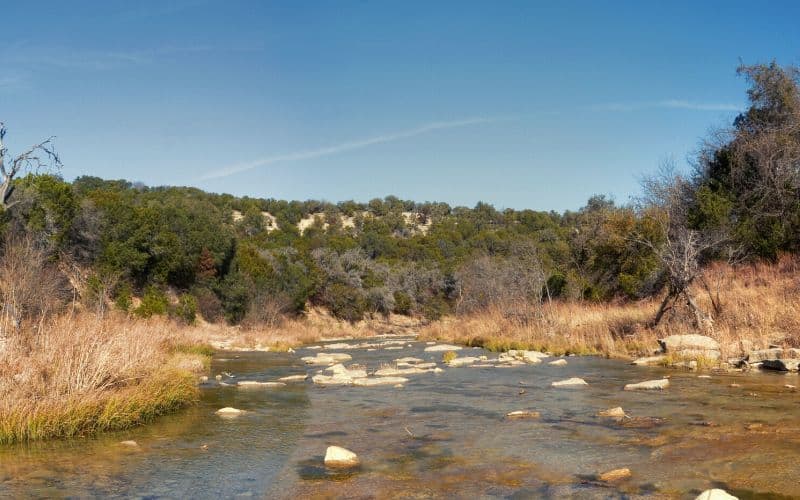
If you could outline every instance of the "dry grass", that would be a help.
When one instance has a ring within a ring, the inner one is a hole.
[[[527,311],[523,308],[495,308],[482,312],[444,320],[423,328],[421,338],[485,347],[491,350],[534,349],[557,353],[594,354],[616,357],[632,357],[651,354],[657,347],[656,339],[671,334],[698,333],[688,321],[686,311],[677,310],[657,328],[648,328],[648,322],[654,317],[658,304],[656,299],[636,303],[614,304],[601,304],[582,302],[558,302],[543,305],[539,311]],[[784,255],[777,263],[763,263],[734,267],[718,264],[707,269],[704,276],[708,289],[700,282],[693,289],[701,307],[708,311],[713,311],[712,296],[721,309],[713,323],[700,332],[719,340],[723,359],[738,356],[752,349],[765,347],[771,343],[800,347],[800,258]]]
[[[0,354],[0,444],[39,439],[89,435],[102,430],[120,429],[140,424],[195,401],[198,395],[196,374],[207,369],[207,357],[190,351],[175,343],[175,325],[165,320],[134,321],[123,316],[100,317],[90,314],[60,316],[13,334]]]

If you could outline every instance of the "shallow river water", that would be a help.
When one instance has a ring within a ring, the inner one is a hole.
[[[783,386],[799,385],[797,374],[714,374],[702,379],[695,373],[640,367],[593,357],[570,357],[566,366],[542,364],[500,368],[445,368],[444,373],[412,375],[405,387],[320,387],[308,381],[269,389],[248,389],[212,384],[203,387],[201,404],[146,427],[100,437],[0,448],[0,498],[57,497],[229,498],[233,497],[290,498],[693,498],[702,490],[718,486],[741,498],[800,498],[800,394]],[[319,352],[300,348],[296,355],[258,352],[218,352],[212,364],[212,375],[226,371],[239,380],[271,381],[283,376],[316,371],[302,363],[299,357]],[[355,362],[373,370],[400,357],[411,356],[441,362],[441,353],[423,353],[424,344],[409,340],[401,350],[344,349]],[[358,453],[362,466],[350,472],[327,471],[322,462],[327,445],[339,445]],[[671,376],[671,386],[665,391],[623,392],[624,384],[662,377]],[[595,480],[598,473],[623,467],[631,469],[632,477],[612,486]],[[597,411],[621,405],[632,418],[619,421],[597,417]],[[541,418],[533,420],[505,420],[505,413],[524,409],[540,411]],[[574,388],[552,388],[551,382],[571,377],[582,377],[590,385]],[[237,418],[219,418],[214,411],[227,405],[248,411]],[[496,355],[476,349],[464,349],[460,356]],[[121,440],[135,440],[139,447],[122,446]]]

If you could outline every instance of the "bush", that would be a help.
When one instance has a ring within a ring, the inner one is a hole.
[[[182,294],[179,298],[178,303],[170,308],[170,314],[171,316],[188,325],[191,325],[195,323],[198,306],[197,300],[194,296],[187,294]]]
[[[115,304],[117,308],[125,312],[128,312],[132,306],[132,291],[131,287],[129,283],[125,282],[118,286],[116,293],[115,300]]]
[[[218,322],[223,316],[223,309],[221,301],[213,291],[207,288],[198,288],[193,291],[193,294],[196,299],[197,305],[197,309],[205,321],[212,322]]]
[[[338,318],[351,322],[362,320],[367,307],[366,301],[360,291],[341,284],[333,284],[326,289],[325,294],[325,301],[334,316]]]
[[[410,315],[412,311],[413,306],[413,302],[410,296],[406,293],[402,291],[394,291],[394,302],[395,300],[394,312],[397,314],[406,315]]]
[[[167,313],[169,304],[167,297],[163,291],[153,286],[148,287],[143,296],[140,306],[135,309],[134,314],[144,318],[148,318],[154,315],[163,315]]]

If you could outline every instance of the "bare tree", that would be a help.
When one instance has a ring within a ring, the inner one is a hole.
[[[667,284],[667,293],[661,304],[653,321],[653,326],[659,324],[665,314],[683,299],[693,314],[696,326],[701,327],[709,324],[714,320],[711,316],[700,309],[691,291],[691,284],[701,276],[703,260],[710,254],[719,250],[728,240],[727,231],[723,228],[701,231],[692,229],[690,222],[690,213],[694,192],[692,184],[674,171],[674,164],[666,161],[658,175],[643,180],[644,195],[639,207],[642,216],[655,230],[652,234],[646,235],[639,233],[634,236],[636,241],[650,248],[660,261]]]
[[[53,165],[60,168],[61,162],[53,147],[54,136],[32,146],[21,154],[15,157],[10,157],[4,141],[7,132],[4,123],[0,122],[0,205],[5,211],[17,203],[9,200],[14,190],[13,180],[21,173],[27,171],[37,171],[41,168]]]

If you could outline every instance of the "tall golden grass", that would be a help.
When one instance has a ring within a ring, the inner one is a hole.
[[[422,329],[421,340],[433,339],[487,348],[491,350],[532,349],[561,353],[594,354],[625,358],[651,354],[657,347],[657,339],[670,334],[701,333],[719,340],[723,358],[740,356],[751,349],[762,348],[772,343],[800,347],[800,258],[785,254],[775,263],[760,263],[736,266],[716,264],[707,268],[702,279],[691,289],[702,309],[714,313],[714,321],[700,330],[691,323],[691,315],[679,308],[657,327],[649,327],[659,304],[658,298],[639,302],[601,304],[588,302],[555,302],[535,308],[525,305],[496,306],[487,310],[434,323]]]
[[[196,374],[208,366],[203,354],[189,353],[176,342],[181,336],[175,336],[176,325],[164,319],[156,319],[136,321],[121,315],[101,317],[86,313],[62,315],[9,335],[6,344],[0,353],[0,444],[40,439],[85,436],[104,430],[118,430],[148,422],[157,416],[192,403],[198,396]]]

